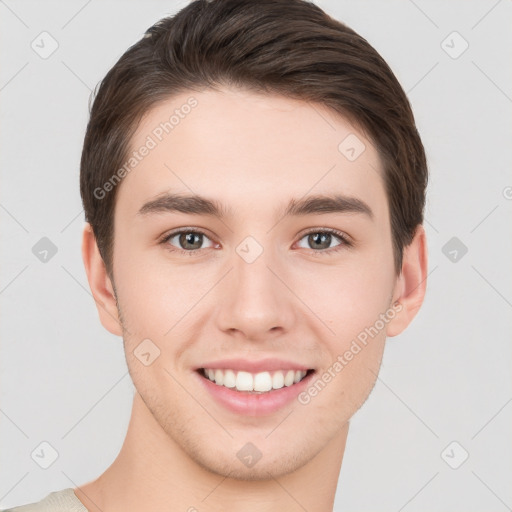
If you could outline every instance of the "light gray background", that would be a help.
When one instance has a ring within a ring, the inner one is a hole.
[[[512,208],[512,126],[512,1],[324,1],[316,3],[363,35],[389,63],[410,98],[429,161],[430,173],[426,221],[430,255],[428,289],[423,308],[406,333],[388,341],[380,376],[371,397],[352,420],[336,498],[335,511],[504,511],[512,508],[512,449],[510,438],[512,413],[511,356],[512,297],[510,215]],[[0,509],[38,500],[53,491],[82,484],[100,475],[116,457],[125,435],[134,388],[128,375],[121,340],[102,329],[88,287],[79,249],[83,218],[78,185],[80,152],[87,120],[89,93],[120,56],[152,23],[186,5],[186,1],[88,1],[47,2],[0,0],[1,65],[0,72],[2,189],[0,198],[1,244],[0,304],[1,310]],[[31,49],[31,42],[45,30],[60,44],[54,54],[44,60]],[[58,450],[58,459],[45,471],[30,456],[43,440]],[[45,235],[59,248],[57,254],[44,264],[36,258],[31,249]],[[468,248],[468,253],[453,263],[441,250],[454,235]],[[470,45],[458,58],[451,58],[464,44],[453,33],[457,31]],[[465,449],[470,457],[456,470],[448,466],[458,461]],[[443,458],[440,453],[454,440],[458,445]]]

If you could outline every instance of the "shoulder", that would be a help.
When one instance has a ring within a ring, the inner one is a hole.
[[[52,492],[43,499],[41,501],[12,508],[3,510],[0,510],[0,512],[88,512],[85,507],[75,495],[73,488],[68,488],[60,491]]]

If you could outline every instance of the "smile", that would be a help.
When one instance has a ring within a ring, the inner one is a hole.
[[[308,371],[302,370],[286,370],[264,371],[256,373],[252,373],[245,371],[239,371],[228,369],[201,368],[200,373],[206,378],[218,385],[236,390],[236,391],[257,394],[265,393],[285,387],[289,387],[302,381],[308,373]]]

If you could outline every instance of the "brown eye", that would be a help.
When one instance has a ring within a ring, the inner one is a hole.
[[[199,233],[190,232],[188,233],[181,233],[178,237],[179,243],[181,247],[186,250],[200,249],[203,242],[203,235]]]
[[[186,252],[195,252],[204,248],[203,245],[206,239],[212,245],[208,246],[213,248],[213,244],[209,238],[202,232],[191,230],[181,230],[168,235],[162,242],[171,246],[171,250],[174,250]]]
[[[322,253],[329,254],[343,248],[344,247],[353,245],[343,233],[337,231],[323,230],[318,230],[316,231],[311,231],[303,236],[299,243],[299,247],[310,249],[317,253]],[[301,245],[301,242],[304,240],[305,240],[305,245]]]
[[[316,249],[327,249],[331,246],[332,236],[330,233],[315,233],[308,235],[308,243],[311,248]]]

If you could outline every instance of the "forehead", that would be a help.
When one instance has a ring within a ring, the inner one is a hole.
[[[321,105],[270,94],[262,94],[236,89],[212,90],[183,92],[158,104],[145,115],[131,141],[130,153],[135,161],[121,184],[118,201],[120,208],[131,207],[127,214],[150,199],[166,192],[206,195],[229,204],[230,210],[255,214],[254,206],[261,211],[268,205],[275,213],[276,207],[291,198],[300,198],[310,194],[344,193],[372,204],[372,208],[377,215],[385,215],[387,211],[380,159],[374,146],[346,119]]]

